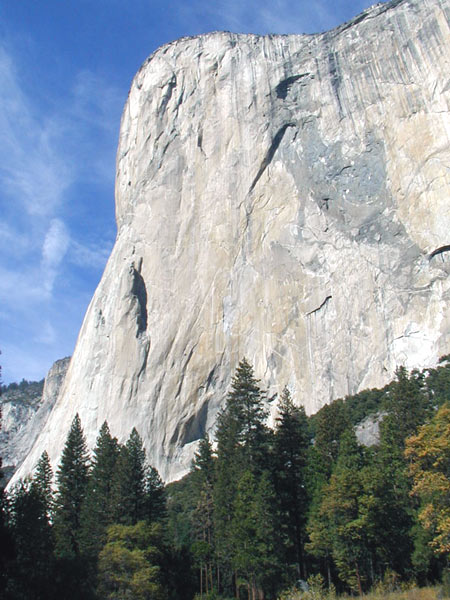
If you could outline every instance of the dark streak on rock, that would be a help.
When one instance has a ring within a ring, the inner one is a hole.
[[[309,73],[302,73],[304,74],[295,75],[287,78],[283,80],[276,86],[275,91],[278,99],[286,99],[289,90],[294,83],[298,80],[304,77],[309,75]]]
[[[331,295],[328,295],[320,305],[320,306],[313,310],[307,313],[306,316],[309,316],[321,310],[328,302],[332,297]]]
[[[266,155],[261,164],[257,174],[252,183],[248,192],[251,193],[262,175],[272,160],[279,146],[288,127],[292,127],[294,123],[287,123],[282,126],[278,131],[274,137],[272,141],[271,145]]]
[[[167,85],[167,90],[166,90],[161,102],[160,109],[159,108],[160,113],[164,112],[172,96],[173,90],[176,86],[177,82],[175,74],[173,74],[171,79]]]
[[[438,248],[429,254],[429,260],[436,256],[450,251],[450,245],[445,245]]]
[[[131,294],[136,298],[138,307],[137,316],[137,329],[136,338],[147,329],[147,295],[145,283],[143,278],[139,271],[133,266],[132,269],[132,274],[133,278],[131,290]]]
[[[205,401],[199,411],[189,417],[186,422],[182,424],[178,424],[171,438],[170,444],[179,443],[181,446],[202,438],[205,434],[208,411],[208,401]]]
[[[338,58],[336,53],[330,51],[328,54],[328,63],[331,82],[332,88],[336,97],[339,108],[340,115],[342,116],[343,114],[342,106],[340,96],[340,88],[342,80],[339,70]]]

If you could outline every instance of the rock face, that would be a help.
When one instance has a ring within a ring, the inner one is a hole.
[[[238,361],[245,355],[271,395],[286,386],[310,414],[337,397],[387,383],[397,365],[425,367],[450,349],[450,317],[447,309],[450,291],[450,116],[450,0],[397,0],[372,7],[349,23],[321,35],[262,36],[215,33],[170,43],[154,53],[135,76],[123,114],[117,158],[116,209],[118,232],[115,247],[85,318],[60,397],[34,447],[18,475],[24,475],[46,448],[54,462],[59,456],[73,416],[78,411],[91,446],[104,419],[122,442],[135,425],[144,439],[149,458],[167,481],[185,473],[199,435],[211,428]]]
[[[1,398],[2,416],[2,425],[0,435],[0,455],[2,459],[2,467],[7,479],[24,460],[41,432],[56,401],[71,358],[65,358],[55,362],[48,373],[42,389],[42,382],[31,384],[24,389],[8,392]]]

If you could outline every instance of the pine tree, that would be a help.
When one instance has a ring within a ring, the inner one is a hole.
[[[215,522],[217,550],[225,576],[230,582],[232,574],[236,583],[236,575],[231,569],[233,554],[230,525],[233,518],[234,503],[237,490],[237,484],[245,470],[250,470],[256,478],[262,474],[267,464],[269,453],[269,434],[265,422],[268,414],[264,406],[265,395],[261,390],[254,376],[253,369],[246,359],[243,359],[238,366],[224,409],[219,413],[216,432],[217,446],[217,466],[214,490]]]
[[[106,529],[112,522],[111,506],[112,498],[112,483],[119,452],[118,440],[111,436],[106,420],[100,429],[93,455],[91,470],[85,498],[82,508],[81,523],[81,534],[83,551],[94,560],[105,543],[106,537]]]
[[[230,531],[233,548],[233,555],[232,562],[238,576],[236,581],[244,581],[247,586],[249,600],[255,600],[264,596],[264,592],[274,574],[276,562],[275,542],[276,536],[273,524],[273,508],[275,501],[275,495],[267,473],[262,474],[258,481],[250,470],[245,470],[238,483]]]
[[[121,447],[118,458],[112,485],[112,517],[114,522],[126,525],[134,525],[140,520],[145,519],[146,507],[145,481],[146,477],[145,451],[142,440],[134,427],[125,445]]]
[[[146,470],[145,481],[145,519],[149,522],[161,522],[165,520],[167,516],[167,502],[165,486],[156,468],[150,465]]]
[[[421,532],[415,525],[416,517],[414,504],[410,496],[410,483],[407,463],[404,455],[405,441],[429,415],[429,399],[424,390],[424,380],[422,375],[415,371],[409,375],[404,366],[396,370],[396,380],[389,385],[384,404],[387,413],[380,425],[380,442],[375,456],[371,477],[366,486],[371,492],[371,506],[369,524],[376,570],[384,571],[387,565],[401,575],[406,575],[410,571],[414,540],[412,536],[414,532],[419,534],[418,541],[420,545]]]
[[[294,557],[297,568],[296,578],[306,578],[306,569],[303,550],[308,503],[306,487],[306,468],[310,439],[307,418],[303,407],[298,407],[293,404],[289,391],[285,388],[280,399],[279,412],[274,441],[275,487],[281,512],[281,526],[284,536],[285,562]]]
[[[339,399],[321,408],[319,412],[314,416],[315,430],[315,448],[323,464],[323,468],[329,477],[337,458],[339,451],[341,437],[343,433],[351,429],[351,425],[346,406],[343,400]]]
[[[192,479],[194,487],[201,488],[206,484],[213,486],[215,475],[215,468],[212,444],[207,433],[206,432],[201,440],[200,440],[198,448],[191,465],[191,473],[194,474]]]
[[[200,594],[211,592],[214,587],[217,574],[215,562],[214,500],[213,495],[213,489],[215,478],[213,451],[208,435],[206,433],[200,441],[198,449],[192,462],[190,477],[190,482],[195,504],[195,509],[192,515],[192,527],[195,537],[195,541],[192,547],[193,553],[199,565],[200,585]]]
[[[369,556],[366,532],[366,522],[360,511],[360,499],[363,494],[363,485],[361,475],[361,470],[363,466],[362,455],[353,432],[349,431],[342,435],[337,461],[329,483],[324,490],[320,507],[318,513],[311,518],[309,526],[310,540],[307,548],[317,556],[331,554],[338,570],[341,580],[362,596],[363,584],[368,572],[367,560]]]
[[[79,415],[77,413],[73,420],[66,442],[56,476],[57,490],[55,502],[54,526],[56,545],[56,555],[62,558],[74,558],[80,555],[81,510],[86,494],[89,471],[89,457]]]
[[[382,435],[389,440],[392,450],[403,454],[405,439],[415,433],[418,427],[424,423],[430,415],[430,400],[425,392],[423,374],[415,371],[408,375],[407,369],[400,367],[396,371],[396,380],[390,384],[385,404],[387,415],[383,420],[380,427]]]
[[[48,454],[45,450],[41,456],[36,466],[32,481],[32,484],[41,496],[45,509],[47,519],[50,520],[51,518],[53,507],[53,490],[52,488],[53,472]]]
[[[52,576],[53,572],[53,543],[51,527],[47,517],[47,506],[45,496],[39,488],[28,479],[19,483],[12,492],[10,500],[10,513],[9,518],[10,528],[15,550],[14,561],[10,563],[8,571],[7,597],[18,599],[41,600],[51,597],[53,582]]]

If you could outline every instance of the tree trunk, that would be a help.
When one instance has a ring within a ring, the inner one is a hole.
[[[355,561],[355,571],[357,579],[359,595],[360,595],[361,598],[363,595],[363,594],[360,575],[357,561]]]

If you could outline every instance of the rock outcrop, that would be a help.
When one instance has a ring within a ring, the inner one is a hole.
[[[450,51],[450,0],[397,0],[375,6],[333,31],[317,35],[260,36],[217,33],[178,40],[159,49],[146,61],[134,79],[123,114],[117,158],[116,197],[117,239],[102,279],[87,312],[61,394],[18,476],[28,471],[45,448],[56,462],[74,414],[78,411],[91,446],[104,419],[122,442],[135,425],[144,439],[149,459],[169,481],[185,473],[199,436],[212,425],[239,359],[246,355],[271,395],[288,385],[294,398],[311,413],[339,396],[386,384],[400,363],[409,368],[431,365],[450,348],[449,281],[450,263]]]
[[[23,387],[19,386],[17,390],[7,391],[1,399],[2,417],[2,425],[0,433],[0,455],[2,459],[2,466],[6,481],[13,474],[17,466],[21,464],[29,452],[41,432],[56,401],[71,358],[64,358],[55,362],[50,369],[43,383],[31,383]]]

